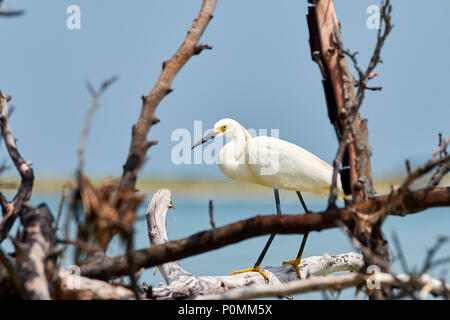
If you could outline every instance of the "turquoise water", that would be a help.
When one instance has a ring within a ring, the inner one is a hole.
[[[405,217],[390,216],[386,221],[383,229],[390,241],[392,250],[392,233],[396,233],[400,239],[403,250],[410,267],[420,268],[425,258],[426,250],[434,244],[438,236],[450,236],[450,208],[438,208]],[[219,249],[184,259],[180,261],[182,267],[188,271],[198,275],[224,275],[238,269],[246,268],[253,265],[269,236],[261,236]],[[210,228],[207,196],[198,195],[195,198],[173,194],[172,199],[177,209],[170,212],[167,219],[168,233],[169,240],[176,240]],[[228,198],[224,197],[214,200],[214,214],[216,226],[220,226],[260,214],[268,214],[276,212],[272,197],[263,198],[245,197],[240,196],[236,198]],[[322,255],[326,252],[333,255],[350,251],[354,251],[347,237],[338,229],[311,233],[305,249],[304,256]],[[280,265],[282,260],[290,260],[296,255],[301,241],[302,235],[277,235],[270,248],[262,265]],[[135,245],[136,249],[148,247],[148,243],[146,221],[143,219],[150,197],[139,207],[138,220],[135,227]],[[37,205],[42,202],[46,202],[56,216],[60,194],[35,194],[32,200],[32,205]],[[281,198],[283,212],[294,213],[301,212],[299,204],[295,197],[289,197],[282,191]],[[153,268],[145,271],[140,280],[155,286],[164,281],[160,274],[153,276]],[[326,204],[326,199],[306,199],[311,211],[323,210]],[[108,250],[108,255],[113,256],[123,254],[124,250],[118,239],[114,239]],[[295,299],[323,299],[322,293],[312,293],[296,296]],[[429,272],[435,277],[440,277],[444,274],[450,265],[445,265]],[[341,292],[340,299],[354,299],[354,289],[348,289]],[[450,256],[450,246],[447,242],[436,257]],[[398,272],[403,272],[399,263],[394,261],[393,268]],[[71,264],[71,255],[64,260],[64,265]],[[6,250],[12,249],[9,242],[5,241],[4,245]],[[361,293],[355,298],[360,299],[364,298]]]

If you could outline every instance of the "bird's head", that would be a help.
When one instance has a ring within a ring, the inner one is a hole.
[[[204,143],[217,137],[223,136],[231,139],[236,135],[237,131],[242,131],[246,137],[250,136],[243,126],[233,119],[226,118],[218,121],[215,124],[212,131],[207,134],[200,140],[193,145],[192,149]]]

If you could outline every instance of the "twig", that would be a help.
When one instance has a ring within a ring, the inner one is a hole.
[[[58,209],[57,217],[55,222],[54,229],[55,231],[58,230],[59,223],[62,213],[64,205],[66,201],[66,191],[67,185],[65,184],[62,189],[61,197]]]
[[[378,74],[373,72],[373,71],[380,62],[382,62],[380,55],[381,55],[381,51],[387,38],[392,30],[393,26],[391,23],[391,15],[392,7],[389,0],[383,1],[380,10],[380,16],[381,24],[377,36],[377,42],[368,66],[364,72],[361,67],[360,67],[356,58],[357,52],[352,53],[348,50],[344,49],[339,37],[336,37],[336,43],[341,53],[346,55],[352,60],[354,67],[357,71],[359,78],[357,82],[359,88],[353,108],[358,110],[364,98],[364,92],[368,87],[366,82]]]
[[[386,207],[383,212],[380,212],[380,215],[384,215],[388,214],[392,210],[396,210],[395,205],[397,199],[402,196],[409,191],[410,187],[415,180],[427,173],[437,166],[443,163],[450,161],[450,155],[448,154],[443,157],[437,158],[437,156],[443,152],[446,148],[450,142],[450,138],[445,140],[442,144],[432,155],[428,162],[423,165],[416,168],[412,170],[408,160],[406,163],[408,172],[407,176],[404,180],[401,185],[397,187],[393,187],[389,197],[391,199],[386,203]]]
[[[407,296],[411,297],[412,299],[416,299],[416,290],[418,290],[417,281],[419,278],[428,277],[426,274],[430,269],[440,264],[449,262],[450,258],[440,259],[431,263],[431,259],[439,248],[448,239],[444,238],[439,238],[437,244],[432,247],[429,251],[422,270],[419,274],[410,273],[399,241],[396,234],[394,232],[394,244],[396,247],[403,269],[409,277],[408,281],[400,278],[407,275],[398,275],[394,273],[390,266],[390,263],[381,259],[369,248],[360,243],[358,239],[352,234],[347,226],[340,222],[336,222],[341,228],[350,238],[354,247],[363,253],[364,261],[370,261],[370,264],[374,264],[384,269],[383,271],[391,275],[398,284],[397,286],[401,292],[394,296],[391,292],[388,296],[389,299],[398,299]],[[424,284],[431,290],[434,287],[428,284]],[[424,288],[421,288],[421,294],[423,295]],[[445,292],[440,294],[441,295],[446,296]],[[435,281],[433,286],[436,286]]]
[[[30,298],[29,294],[27,292],[23,286],[23,285],[14,267],[7,257],[4,253],[2,249],[0,247],[0,262],[4,265],[7,270],[11,280],[12,281],[14,286],[20,295],[21,299],[25,300],[29,300]]]
[[[82,249],[88,254],[94,251],[95,250],[95,246],[89,243],[76,239],[58,239],[57,238],[56,243],[60,244],[71,245]]]
[[[329,290],[342,290],[346,288],[366,286],[368,282],[369,275],[365,275],[358,273],[350,273],[342,275],[322,277],[314,277],[304,280],[298,280],[276,285],[262,285],[237,289],[220,294],[201,296],[195,298],[201,300],[223,300],[250,299],[268,297],[274,297],[320,291]],[[447,297],[446,294],[450,288],[450,284],[442,284],[441,281],[434,279],[427,275],[423,275],[417,278],[403,274],[398,275],[395,277],[388,273],[379,273],[375,276],[377,282],[381,288],[386,288],[407,286],[413,290],[419,290],[427,285],[431,293],[437,296]]]
[[[96,280],[80,276],[75,276],[65,269],[60,268],[56,278],[52,283],[57,294],[56,298],[60,299],[95,300],[119,300],[117,299],[125,300],[129,300],[134,298],[133,292],[127,288],[117,285],[110,284],[104,281]],[[74,285],[74,280],[77,280],[77,286]]]
[[[139,292],[139,288],[137,284],[137,280],[136,275],[137,269],[134,261],[133,252],[134,248],[133,233],[134,233],[132,229],[128,229],[121,232],[122,237],[126,243],[126,254],[128,261],[129,270],[128,275],[130,278],[130,286],[135,296],[136,300],[140,300],[141,298],[141,293]]]
[[[401,263],[403,269],[405,273],[410,274],[409,268],[401,246],[400,241],[396,233],[393,233],[393,239],[395,247],[396,247],[397,255]]]
[[[420,274],[426,273],[427,272],[433,268],[444,263],[448,263],[450,260],[450,258],[445,258],[434,261],[433,260],[434,257],[439,249],[446,243],[448,243],[448,238],[446,237],[439,237],[436,242],[427,252],[426,258],[424,263],[420,272]]]
[[[370,61],[369,65],[365,71],[359,66],[356,58],[357,52],[352,53],[344,49],[340,34],[339,27],[335,25],[333,31],[333,40],[341,56],[347,55],[352,61],[358,74],[359,80],[354,81],[345,59],[339,59],[340,68],[342,73],[342,77],[345,99],[345,114],[341,109],[341,122],[345,121],[342,133],[339,138],[339,149],[344,144],[348,146],[350,169],[350,179],[354,203],[373,197],[374,193],[370,169],[370,153],[365,122],[360,121],[359,110],[364,98],[364,93],[366,89],[375,90],[381,90],[381,87],[371,87],[366,84],[368,80],[373,78],[378,74],[373,71],[379,62],[381,62],[380,56],[381,50],[386,40],[392,29],[391,20],[391,12],[392,8],[389,0],[382,3],[382,7],[380,12],[381,18],[384,23],[384,28],[378,29],[377,43]],[[336,185],[332,184],[329,200],[329,206],[334,204],[336,200],[335,191]],[[356,96],[353,89],[347,83],[353,84],[357,83],[358,89]],[[333,176],[337,175],[337,169],[335,166]],[[345,141],[350,138],[350,143]]]
[[[50,293],[51,292],[48,281],[47,276],[52,274],[52,268],[56,265],[48,258],[54,247],[56,238],[52,227],[53,219],[51,213],[46,205],[41,205],[37,208],[27,208],[27,210],[21,217],[21,221],[24,228],[24,233],[20,238],[22,249],[16,252],[16,260],[18,272],[25,289],[31,299],[47,300],[51,298]]]
[[[212,227],[212,229],[215,229],[216,227],[215,223],[214,214],[213,201],[211,200],[209,200],[209,211],[210,223]]]
[[[78,168],[78,172],[83,172],[84,160],[84,154],[85,146],[91,123],[93,115],[97,108],[99,99],[105,90],[112,84],[117,81],[117,77],[113,77],[104,81],[101,86],[99,90],[95,90],[89,82],[86,85],[92,96],[92,102],[87,114],[84,126],[80,140],[78,149],[79,161]]]

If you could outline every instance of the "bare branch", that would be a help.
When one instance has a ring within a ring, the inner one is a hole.
[[[436,187],[437,187],[442,179],[450,170],[450,160],[443,162],[439,164],[438,168],[429,181],[427,187],[431,188]],[[442,135],[443,134],[439,133],[439,146],[441,150],[440,154],[440,158],[442,158],[448,156],[448,153],[446,147],[442,147],[444,143],[442,139]]]
[[[450,142],[450,138],[443,142],[441,146],[435,151],[427,163],[412,170],[407,160],[407,164],[408,174],[400,186],[393,188],[390,194],[390,201],[387,202],[385,210],[384,215],[388,214],[390,210],[393,210],[392,203],[395,203],[396,199],[406,193],[409,189],[413,182],[417,179],[430,171],[440,164],[446,163],[450,161],[450,155],[448,154],[443,157],[437,158],[438,155],[442,153]]]
[[[400,241],[396,233],[394,233],[393,236],[394,245],[395,245],[397,253],[397,256],[400,260],[402,266],[405,273],[409,274],[410,273],[407,262],[404,255],[400,242]]]
[[[200,296],[195,299],[201,300],[225,300],[250,299],[268,297],[278,297],[287,295],[300,294],[327,290],[338,291],[351,287],[358,287],[367,286],[370,275],[365,275],[358,273],[351,273],[342,275],[322,277],[314,277],[304,280],[297,280],[287,283],[272,285],[262,285],[254,286],[232,290],[222,294]],[[395,277],[388,273],[377,273],[374,277],[381,288],[407,286],[413,289],[418,290],[426,288],[428,292],[438,296],[442,296],[448,298],[448,292],[450,288],[450,284],[442,284],[441,281],[434,279],[427,275],[423,275],[416,278],[408,275],[402,274]]]
[[[0,90],[0,124],[1,134],[11,159],[15,166],[21,177],[21,182],[18,190],[12,201],[8,203],[2,200],[3,215],[3,219],[0,224],[0,243],[5,239],[9,231],[13,225],[20,212],[30,199],[32,191],[34,179],[34,173],[30,163],[25,161],[20,154],[16,145],[16,140],[12,134],[12,133],[8,118],[8,102],[12,97],[3,94]]]
[[[377,36],[377,42],[368,66],[364,72],[361,67],[360,67],[356,58],[357,52],[352,53],[344,48],[339,36],[335,37],[338,48],[341,53],[347,56],[352,60],[354,67],[357,71],[359,78],[356,82],[359,88],[357,94],[355,104],[353,108],[359,108],[364,98],[364,92],[366,89],[377,90],[381,90],[381,87],[371,87],[367,86],[367,82],[378,74],[373,71],[380,62],[382,62],[381,57],[381,51],[387,38],[392,30],[393,26],[391,23],[391,15],[392,7],[389,0],[385,1],[383,0],[380,10],[380,16],[381,24]]]
[[[377,39],[377,43],[368,67],[364,72],[359,65],[356,58],[357,52],[353,53],[344,49],[340,34],[339,28],[334,21],[333,40],[339,52],[340,59],[338,59],[341,74],[333,81],[336,82],[342,81],[343,85],[334,85],[338,88],[342,86],[344,94],[344,98],[339,99],[345,101],[345,111],[340,111],[345,117],[341,124],[341,134],[339,138],[339,149],[344,144],[348,148],[349,156],[351,190],[354,202],[359,202],[364,199],[370,198],[374,195],[374,191],[371,179],[370,164],[370,150],[367,135],[367,126],[365,122],[360,121],[359,110],[364,98],[364,91],[367,89],[375,91],[382,90],[380,86],[372,87],[367,85],[367,81],[377,76],[377,72],[372,72],[380,61],[381,50],[388,36],[392,29],[390,12],[392,8],[389,1],[383,4],[380,13],[380,18],[384,23],[383,34],[380,27]],[[354,80],[347,63],[343,56],[348,56],[352,61],[360,80]],[[333,184],[330,192],[329,205],[333,205],[336,199],[336,185]],[[355,96],[353,88],[348,84],[352,82],[359,87],[358,91]],[[336,176],[338,168],[335,167],[333,176]],[[342,161],[338,161],[338,166]]]
[[[158,266],[158,269],[168,284],[169,285],[156,288],[152,288],[151,291],[146,290],[148,298],[157,299],[172,299],[177,295],[183,294],[187,297],[217,293],[222,293],[228,290],[249,285],[264,284],[266,280],[257,273],[244,273],[231,276],[197,276],[190,273],[183,269],[178,261],[173,261]],[[305,279],[311,275],[325,275],[339,271],[358,271],[363,265],[362,256],[351,252],[349,253],[332,256],[326,253],[321,257],[311,257],[303,259],[300,267],[302,278]],[[167,231],[166,216],[168,211],[173,205],[170,198],[171,194],[170,190],[166,189],[162,189],[153,195],[146,214],[149,239],[152,246],[163,245],[168,242]],[[276,267],[265,267],[264,271],[268,275],[270,283],[284,283],[297,279],[297,274],[294,268],[288,264]]]
[[[158,122],[155,116],[155,112],[158,105],[165,96],[174,90],[171,87],[172,82],[179,71],[192,56],[198,54],[204,49],[212,49],[207,45],[200,45],[199,40],[213,16],[217,0],[204,0],[198,16],[196,18],[183,43],[171,59],[163,63],[163,69],[156,83],[151,92],[148,96],[143,96],[143,104],[140,116],[137,122],[133,127],[132,136],[129,152],[126,162],[123,168],[123,174],[120,183],[120,190],[134,191],[138,173],[144,163],[147,151],[150,146],[155,144],[155,142],[148,144],[147,137],[152,125]]]
[[[216,225],[215,226],[214,212],[213,201],[211,200],[209,200],[209,211],[210,223],[213,229],[215,229]]]
[[[117,77],[113,77],[104,81],[101,86],[99,90],[95,90],[90,83],[86,84],[88,89],[92,96],[92,102],[87,114],[84,126],[80,140],[78,150],[79,159],[78,172],[83,172],[84,162],[84,151],[87,138],[92,120],[93,115],[98,107],[98,103],[99,99],[106,89],[113,83],[117,81]]]
[[[446,237],[439,237],[435,244],[427,251],[426,259],[420,272],[420,275],[429,271],[433,268],[437,266],[446,263],[450,262],[450,258],[446,258],[435,260],[433,262],[433,259],[436,254],[441,247],[446,243],[448,243],[448,238]]]

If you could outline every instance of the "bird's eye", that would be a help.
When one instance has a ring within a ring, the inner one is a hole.
[[[221,127],[221,131],[224,132],[225,131],[227,126],[225,125]]]

